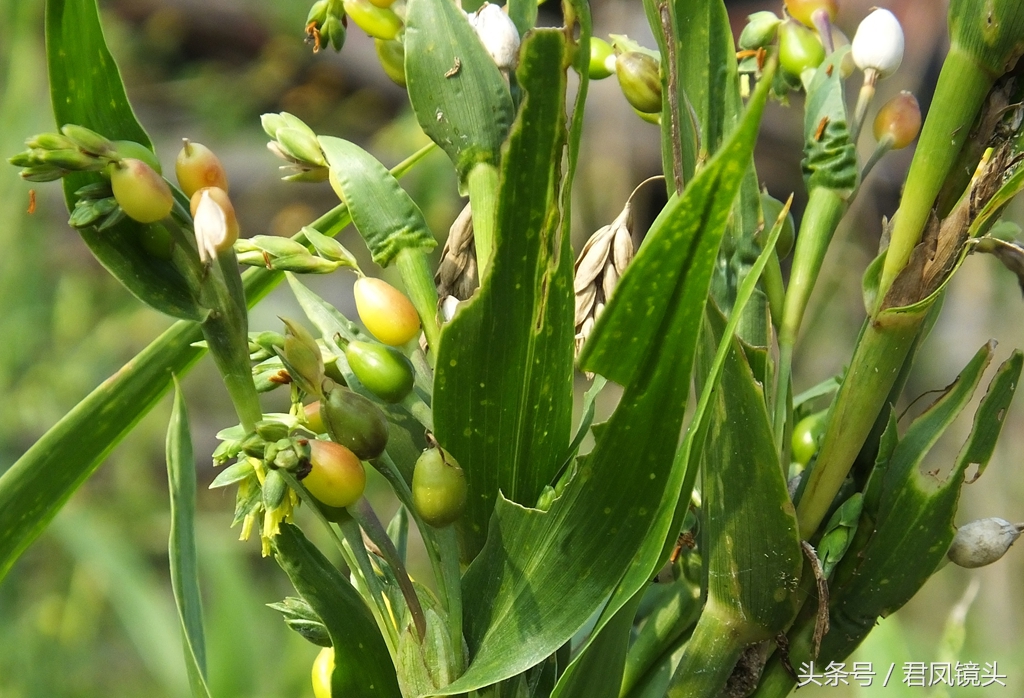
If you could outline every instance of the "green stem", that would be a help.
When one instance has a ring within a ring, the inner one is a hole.
[[[374,602],[369,605],[377,617],[378,624],[385,633],[385,638],[389,640],[389,646],[394,657],[398,641],[398,630],[389,611],[384,605],[386,597],[386,592],[375,570],[363,543],[359,525],[350,515],[346,515],[338,524],[347,545],[355,559],[356,566],[366,586],[366,595]]]
[[[201,358],[205,350],[193,345],[203,339],[199,323],[178,321],[153,341],[113,376],[95,389],[29,448],[0,478],[0,579],[4,576],[18,557],[42,531],[72,494],[95,470],[107,455],[163,396],[171,385],[171,375],[182,376]],[[264,269],[249,269],[242,275],[248,308],[255,307],[284,277],[283,273]],[[347,207],[342,204],[327,212],[311,225],[324,234],[334,236],[350,223]],[[432,143],[393,168],[392,173],[399,177],[435,148]],[[96,414],[107,415],[106,419],[96,420]],[[300,234],[294,237],[301,242],[304,238]]]
[[[497,220],[497,210],[499,194],[499,170],[491,163],[479,163],[470,170],[467,179],[467,184],[472,214],[474,238],[480,279],[482,284],[488,273],[494,246],[494,237]]]
[[[442,576],[441,581],[447,600],[447,616],[448,628],[454,655],[456,669],[460,674],[466,667],[463,643],[463,613],[461,589],[461,572],[459,560],[459,550],[454,526],[449,525],[438,531],[438,539],[440,546]]]
[[[806,541],[812,537],[823,520],[883,407],[927,314],[926,309],[903,313],[888,312],[876,319],[868,318],[859,339],[849,368],[828,416],[828,426],[815,464],[810,472],[797,508],[800,537]]]
[[[316,502],[302,483],[291,473],[280,469],[282,477],[306,505],[327,531],[332,541],[339,550],[355,581],[354,586],[367,602],[393,657],[396,653],[397,643],[397,630],[391,621],[384,603],[384,590],[376,576],[362,543],[362,539],[358,531],[358,524],[346,513],[341,529],[346,541],[340,539],[334,527],[325,517]],[[356,535],[353,542],[351,532],[345,528],[345,522],[355,526]]]
[[[386,452],[372,462],[372,466],[388,480],[399,500],[413,518],[422,537],[435,579],[438,585],[442,603],[447,609],[448,603],[447,593],[443,583],[443,578],[440,548],[438,541],[433,529],[423,522],[413,506],[411,490],[392,458]]]
[[[666,693],[666,698],[717,698],[728,680],[743,650],[749,643],[739,635],[734,623],[724,618],[724,609],[717,608],[714,601],[709,599],[688,643]]]
[[[426,632],[426,622],[424,612],[406,568],[394,544],[367,500],[363,498],[351,508],[350,512],[371,541],[379,548],[387,564],[391,567],[413,619],[418,638],[422,641]]]
[[[851,142],[856,146],[865,121],[868,108],[875,95],[878,72],[872,69],[868,69],[865,73],[863,83],[859,93],[851,126]]]
[[[785,300],[779,335],[780,358],[776,393],[775,432],[778,444],[782,444],[786,422],[790,413],[789,384],[792,373],[792,362],[793,350],[807,305],[821,268],[826,253],[835,231],[848,206],[849,201],[841,197],[837,191],[823,187],[812,188],[796,241],[793,264]]]
[[[440,327],[438,323],[438,296],[432,273],[425,253],[421,250],[403,249],[397,256],[395,260],[410,299],[420,318],[432,356],[436,356],[440,338]]]
[[[244,430],[247,434],[253,433],[263,414],[253,379],[248,346],[248,319],[242,284],[234,251],[230,249],[219,255],[212,265],[208,276],[203,285],[204,296],[212,300],[210,314],[202,324],[203,333]]]
[[[619,695],[624,696],[629,694],[638,683],[667,651],[678,644],[685,631],[696,622],[701,610],[700,589],[680,581],[675,583],[673,593],[666,595],[651,612],[629,649],[626,658]]]
[[[972,125],[994,82],[993,76],[983,68],[965,51],[954,45],[945,59],[929,112],[921,133],[905,185],[900,207],[896,214],[890,243],[884,263],[877,297],[880,308],[886,293],[898,274],[906,265],[913,249],[919,241],[936,199],[970,132]]]
[[[860,181],[863,182],[880,159],[892,149],[893,141],[893,137],[887,134],[878,143],[874,151],[861,170]]]

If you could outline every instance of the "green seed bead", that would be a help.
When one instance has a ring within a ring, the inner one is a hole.
[[[819,449],[819,441],[827,424],[827,410],[810,415],[801,420],[794,428],[791,441],[791,451],[793,459],[802,465],[807,465]]]
[[[615,71],[615,61],[614,52],[612,46],[606,41],[597,37],[591,37],[590,44],[589,78],[593,80],[599,80],[604,79],[612,75]]]
[[[368,0],[344,0],[345,11],[354,23],[370,36],[379,39],[388,40],[395,39],[402,27],[402,20],[392,10],[376,6]]]
[[[784,71],[791,75],[799,77],[805,70],[817,68],[825,58],[825,51],[816,34],[799,23],[794,21],[788,21],[781,24],[779,28],[779,57],[780,65]]]
[[[346,388],[338,386],[329,391],[319,407],[319,419],[333,441],[347,447],[362,460],[370,460],[379,456],[384,452],[389,436],[389,428],[386,416],[372,401]]]
[[[140,236],[140,240],[143,248],[147,253],[156,258],[166,260],[170,260],[172,254],[173,244],[171,235],[167,228],[162,225],[156,224],[151,224],[142,229]]]
[[[435,447],[422,452],[415,465],[412,482],[412,490],[413,504],[420,517],[431,526],[442,527],[452,523],[460,517],[465,507],[468,491],[464,473],[455,459],[445,450],[439,447]]]
[[[406,77],[404,63],[405,53],[404,44],[397,40],[387,40],[375,39],[374,42],[377,55],[383,69],[388,78],[401,87],[406,87]]]
[[[399,351],[386,345],[360,341],[351,341],[345,349],[346,357],[353,372],[363,385],[375,395],[386,402],[393,403],[401,401],[412,389],[414,381],[413,368],[410,361]]]
[[[662,95],[658,61],[649,55],[634,51],[618,54],[616,61],[616,72],[621,89],[628,102],[638,111],[646,113],[660,113],[662,105]]]
[[[134,158],[143,161],[156,171],[157,173],[162,174],[162,168],[156,155],[152,150],[141,144],[133,141],[125,140],[113,141],[115,155],[119,158]]]

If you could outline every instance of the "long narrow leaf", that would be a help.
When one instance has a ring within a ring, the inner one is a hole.
[[[46,0],[46,40],[51,99],[56,125],[75,124],[87,127],[113,140],[126,139],[151,147],[150,139],[138,122],[128,102],[117,66],[106,45],[99,19],[96,0]],[[127,218],[101,233],[94,226],[80,230],[83,239],[97,258],[133,295],[157,310],[181,319],[202,320],[206,313],[199,304],[186,278],[169,262],[149,254],[141,244],[142,234],[147,226]],[[70,173],[63,181],[67,209],[72,210],[77,200],[75,193],[82,186],[103,180],[98,172]]]
[[[166,455],[170,496],[171,527],[169,541],[169,556],[172,587],[181,625],[185,663],[194,698],[209,698],[210,694],[207,684],[205,638],[198,572],[195,532],[195,504],[196,488],[195,465],[186,405],[176,378],[173,407],[167,434]]]
[[[108,591],[107,597],[111,610],[122,626],[143,664],[156,681],[162,694],[173,697],[188,695],[189,689],[181,654],[177,647],[180,634],[180,624],[164,587],[139,549],[126,538],[122,529],[105,522],[94,512],[87,509],[71,508],[54,522],[53,533],[71,557]]]
[[[604,347],[593,367],[602,369],[618,366],[625,355],[637,362],[636,379],[629,383],[617,409],[599,436],[595,449],[547,512],[526,508],[499,497],[485,547],[464,577],[468,642],[476,654],[465,676],[444,691],[449,695],[489,684],[533,666],[564,643],[603,605],[652,528],[672,467],[687,396],[693,354],[715,254],[740,180],[750,157],[768,90],[762,87],[729,142],[654,225],[648,241],[627,270],[599,325],[608,317]],[[655,333],[643,347],[615,335],[631,312],[649,304],[661,309]]]
[[[354,588],[299,530],[291,524],[283,524],[279,535],[274,538],[275,556],[297,591],[321,618],[329,633],[335,650],[335,668],[332,679],[332,695],[356,698],[401,698],[401,693],[388,648],[366,603]]]
[[[531,505],[555,475],[570,439],[572,400],[572,263],[568,232],[558,215],[561,158],[566,139],[563,102],[566,86],[567,51],[562,31],[537,29],[525,43],[518,76],[529,96],[513,130],[503,165],[495,252],[490,272],[479,292],[443,330],[434,388],[434,416],[437,439],[463,466],[469,487],[468,507],[458,525],[465,561],[471,560],[483,545],[498,491],[515,501]]]

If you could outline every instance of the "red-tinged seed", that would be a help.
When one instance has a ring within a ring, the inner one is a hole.
[[[877,140],[881,141],[887,137],[891,139],[893,149],[901,149],[910,144],[917,136],[920,131],[922,122],[920,107],[914,95],[909,92],[903,91],[891,99],[879,110],[873,125],[874,134]]]
[[[151,223],[161,220],[169,214],[173,206],[173,197],[169,185],[148,165],[140,160],[132,158],[124,158],[119,163],[115,163],[111,169],[111,185],[114,197],[126,215],[136,221],[143,223]]]
[[[184,139],[184,145],[176,158],[175,171],[180,187],[187,196],[192,197],[196,191],[205,187],[218,187],[226,192],[228,188],[228,181],[225,170],[216,155],[207,146]]]
[[[336,443],[327,441],[309,440],[311,469],[301,480],[303,484],[316,499],[332,507],[348,507],[360,499],[365,488],[366,478],[364,467],[357,457],[347,448]]]

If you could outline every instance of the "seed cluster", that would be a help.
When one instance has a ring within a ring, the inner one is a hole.
[[[632,204],[628,201],[622,211],[611,224],[602,227],[592,235],[584,246],[575,264],[574,290],[575,294],[575,313],[576,351],[578,355],[627,266],[634,256],[634,249],[631,232],[632,224]]]

